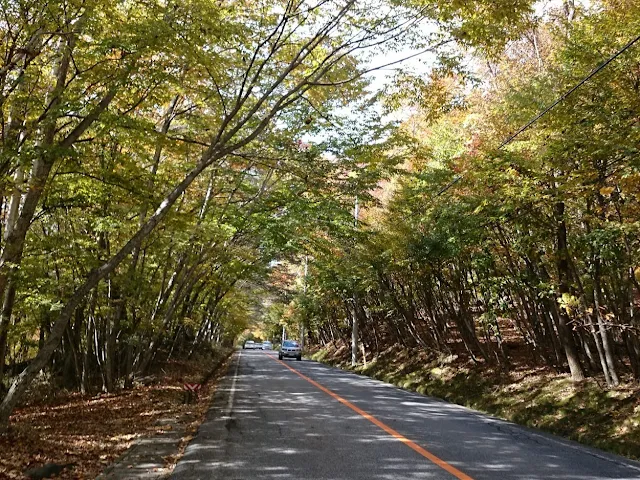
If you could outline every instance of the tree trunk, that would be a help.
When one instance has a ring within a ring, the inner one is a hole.
[[[570,287],[569,280],[571,275],[569,264],[567,238],[567,230],[564,216],[565,212],[565,206],[563,202],[557,202],[555,205],[556,235],[556,263],[559,279],[559,290],[560,296],[570,293]],[[584,380],[585,376],[581,365],[580,364],[573,337],[568,326],[568,316],[565,309],[559,309],[558,322],[558,329],[561,343],[566,356],[570,371],[572,380],[576,382]]]
[[[358,350],[358,321],[357,308],[358,302],[357,293],[354,292],[353,297],[353,306],[351,327],[351,363],[352,367],[357,365]]]

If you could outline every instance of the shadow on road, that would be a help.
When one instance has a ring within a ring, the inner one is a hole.
[[[209,417],[187,449],[172,478],[177,479],[371,479],[450,479],[454,477],[362,417],[293,373],[262,352],[243,352],[238,367],[232,411],[226,411],[232,388],[233,370],[221,385]],[[462,407],[401,390],[381,382],[307,361],[292,361],[289,365],[364,410],[474,479],[569,480],[640,479],[640,467],[623,459],[478,414]]]

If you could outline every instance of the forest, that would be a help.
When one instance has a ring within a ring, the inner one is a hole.
[[[359,150],[355,176],[367,178],[373,161],[388,162],[374,189],[358,193],[360,211],[356,223],[347,217],[338,228],[319,228],[308,236],[303,258],[291,272],[288,292],[273,307],[267,323],[275,333],[282,322],[294,330],[304,326],[311,345],[347,345],[354,364],[373,359],[390,347],[470,358],[474,362],[508,371],[515,360],[569,374],[574,381],[596,376],[609,387],[640,379],[638,224],[638,174],[640,66],[638,3],[618,2],[564,3],[524,17],[516,33],[504,44],[454,50],[458,57],[419,76],[407,69],[397,72],[380,99],[388,112],[402,107],[410,112],[387,138],[383,153],[378,143]],[[482,29],[469,31],[466,37],[482,38]]]
[[[525,351],[528,362],[568,374],[575,381],[598,376],[610,387],[640,379],[640,4],[633,0],[556,1],[543,4],[529,0],[454,2],[435,0],[387,1],[75,0],[0,0],[0,302],[0,429],[6,429],[13,410],[27,400],[34,381],[44,376],[57,388],[86,393],[127,389],[155,363],[172,357],[187,358],[210,345],[230,346],[259,323],[266,339],[278,340],[283,327],[310,347],[355,340],[354,362],[370,360],[391,346],[466,357],[478,364],[510,369],[514,351]]]

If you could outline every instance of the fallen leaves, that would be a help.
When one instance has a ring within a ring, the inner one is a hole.
[[[142,385],[134,389],[111,394],[102,393],[94,396],[85,396],[74,393],[59,396],[53,403],[32,403],[15,411],[7,434],[0,437],[0,479],[25,479],[24,470],[51,462],[60,464],[75,463],[76,467],[63,471],[56,479],[81,479],[94,478],[128,449],[141,436],[170,431],[173,427],[169,425],[156,425],[160,418],[174,418],[187,425],[189,433],[195,431],[208,408],[213,382],[204,385],[198,402],[190,405],[183,405],[181,383],[185,376],[197,377],[205,374],[203,362],[176,362],[166,365],[153,385]],[[168,464],[175,464],[176,456],[166,460]]]

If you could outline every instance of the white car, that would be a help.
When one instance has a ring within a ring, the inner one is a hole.
[[[279,353],[278,357],[281,361],[284,357],[295,358],[299,361],[301,360],[301,349],[300,345],[297,341],[289,340],[285,340],[282,344]]]
[[[269,341],[266,341],[262,342],[262,347],[261,345],[262,350],[272,350],[273,348],[273,346],[271,342]]]
[[[243,346],[243,349],[252,349],[259,348],[258,344],[256,344],[253,340],[249,340],[245,342]]]

